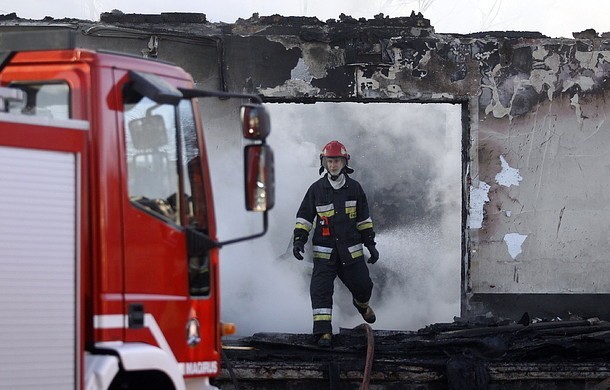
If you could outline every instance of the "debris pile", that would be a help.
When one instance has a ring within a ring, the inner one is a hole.
[[[563,320],[559,318],[547,320],[537,318],[531,319],[526,313],[518,322],[486,316],[469,319],[456,318],[454,322],[433,324],[417,331],[374,330],[374,355],[370,380],[371,386],[390,387],[402,383],[436,386],[442,383],[450,388],[486,388],[491,383],[517,383],[537,381],[565,383],[597,383],[610,377],[610,323],[596,318]],[[218,386],[230,379],[229,365],[236,380],[242,382],[241,388],[247,389],[262,388],[278,381],[288,381],[297,388],[300,382],[304,386],[320,385],[325,382],[357,385],[363,379],[367,349],[367,333],[358,327],[353,329],[342,329],[333,339],[333,347],[329,349],[318,348],[310,334],[258,333],[248,337],[225,341],[225,361],[223,373],[216,381]]]

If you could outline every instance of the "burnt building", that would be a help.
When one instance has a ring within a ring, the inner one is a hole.
[[[460,322],[431,326],[418,333],[396,333],[379,331],[376,352],[386,360],[373,364],[372,388],[404,388],[400,383],[428,383],[431,388],[443,388],[451,364],[447,356],[463,356],[463,350],[473,351],[471,369],[484,382],[519,387],[531,379],[562,388],[571,388],[577,380],[592,386],[610,377],[607,356],[609,306],[610,240],[610,127],[609,114],[610,34],[589,30],[573,34],[573,39],[548,37],[536,32],[483,32],[464,35],[436,32],[428,19],[414,13],[407,17],[376,16],[372,19],[357,19],[344,15],[324,22],[311,17],[258,16],[228,24],[208,22],[204,14],[181,14],[139,15],[116,12],[102,14],[100,22],[65,19],[24,20],[13,14],[0,17],[0,29],[68,28],[77,31],[77,44],[87,48],[119,51],[172,62],[188,70],[201,88],[254,93],[270,103],[358,102],[363,103],[445,103],[460,106],[461,118],[460,281]],[[233,353],[236,372],[242,358],[242,375],[298,377],[308,387],[307,374],[318,384],[338,378],[358,382],[363,366],[345,357],[353,353],[363,359],[367,344],[362,335],[346,330],[331,360],[327,352],[313,351],[297,336],[258,335],[235,344],[248,347],[273,346],[274,352]],[[212,111],[210,127],[220,127],[213,119],[230,117],[235,107],[220,101]],[[300,361],[280,372],[263,364],[274,360]],[[276,351],[291,345],[301,348],[284,355]],[[302,362],[302,350],[314,353],[307,363]],[[343,362],[341,367],[327,365],[330,360]],[[481,360],[490,364],[480,372]],[[567,321],[557,326],[551,319]]]

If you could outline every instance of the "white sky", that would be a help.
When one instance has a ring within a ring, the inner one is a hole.
[[[572,33],[593,27],[598,33],[610,31],[610,1],[604,0],[388,0],[170,0],[164,0],[27,0],[17,1],[1,0],[0,5],[0,14],[15,12],[21,18],[41,19],[46,16],[99,20],[100,13],[117,9],[127,13],[193,12],[206,14],[209,21],[231,23],[240,18],[248,19],[256,11],[262,16],[277,14],[285,16],[314,16],[322,20],[337,19],[340,13],[353,16],[371,18],[380,12],[393,17],[408,16],[412,10],[421,11],[425,18],[429,19],[438,33],[465,33],[481,31],[538,31],[550,37],[572,37]]]

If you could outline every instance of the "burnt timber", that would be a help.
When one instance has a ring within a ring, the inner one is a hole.
[[[556,318],[552,320],[529,319],[527,314],[517,322],[489,317],[479,317],[473,320],[456,319],[453,323],[432,324],[417,331],[374,330],[370,340],[362,326],[352,329],[342,329],[334,336],[332,349],[322,349],[313,344],[312,336],[306,334],[258,333],[248,337],[224,340],[224,370],[212,383],[222,389],[316,389],[557,389],[610,389],[610,323],[596,318],[563,320]],[[367,373],[367,348],[374,343],[371,370]]]

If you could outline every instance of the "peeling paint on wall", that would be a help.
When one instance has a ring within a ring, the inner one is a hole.
[[[570,99],[570,103],[571,107],[575,108],[576,117],[579,123],[582,123],[583,120],[582,115],[581,107],[579,101],[579,96],[580,95],[576,94]]]
[[[498,173],[495,177],[496,182],[500,185],[508,187],[512,185],[519,186],[519,182],[523,179],[519,173],[519,169],[511,168],[505,158],[501,155],[500,157],[502,169],[502,171]]]
[[[259,88],[258,91],[262,94],[272,97],[275,96],[282,97],[287,95],[297,97],[305,97],[314,96],[319,93],[320,89],[312,86],[311,84],[306,81],[298,79],[293,80],[287,80],[283,85],[272,88]]]
[[[471,186],[470,189],[470,210],[468,218],[468,224],[469,228],[476,229],[481,229],[484,216],[484,204],[489,201],[488,193],[491,187],[486,183],[481,181],[478,188]]]
[[[302,80],[308,83],[310,83],[313,78],[309,71],[309,69],[304,60],[301,57],[298,61],[296,66],[292,69],[291,74],[291,80]]]
[[[379,90],[380,89],[380,85],[379,81],[374,78],[368,77],[365,76],[365,72],[362,71],[362,69],[357,69],[357,94],[366,98],[383,97]]]
[[[507,246],[508,252],[512,259],[516,259],[516,258],[522,251],[522,245],[527,237],[527,235],[523,235],[516,233],[509,233],[504,236],[504,240]]]
[[[593,50],[592,46],[582,44],[569,47],[561,43],[557,44],[552,41],[545,46],[540,45],[526,46],[519,45],[508,50],[503,61],[497,60],[499,55],[491,50],[476,53],[475,59],[486,59],[480,62],[483,76],[481,82],[482,92],[480,102],[486,115],[491,113],[496,118],[508,117],[509,119],[529,113],[541,101],[545,99],[551,101],[559,93],[591,92],[598,91],[608,79],[610,52]]]

